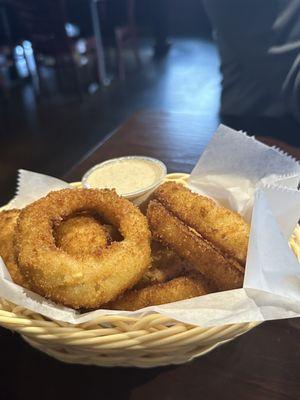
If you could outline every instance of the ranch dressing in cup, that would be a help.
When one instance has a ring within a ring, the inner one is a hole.
[[[114,188],[118,194],[132,200],[144,196],[153,190],[162,182],[166,175],[167,171],[166,165],[159,160],[153,158],[140,156],[128,156],[109,160],[94,166],[93,168],[86,172],[82,179],[82,185],[86,188]]]

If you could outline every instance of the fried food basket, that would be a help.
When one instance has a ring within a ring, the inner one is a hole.
[[[51,320],[29,310],[19,307],[0,298],[0,326],[19,333],[23,339],[35,348],[63,362],[70,363],[103,366],[119,366],[152,367],[184,363],[194,358],[205,354],[222,344],[231,340],[255,327],[259,323],[245,323],[206,328],[191,325],[176,321],[159,314],[154,314],[137,317],[129,317],[110,315],[98,317],[91,321],[78,325],[74,325]],[[300,231],[298,227],[291,241],[291,246],[299,259],[300,249]],[[186,184],[188,174],[169,174],[166,179]]]

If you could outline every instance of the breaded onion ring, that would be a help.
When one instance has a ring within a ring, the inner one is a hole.
[[[18,266],[16,262],[16,256],[14,246],[14,234],[16,225],[20,210],[16,209],[9,210],[0,212],[0,254],[8,270],[13,281],[14,282],[19,285],[25,287],[27,286],[26,281],[23,275],[20,271]]]
[[[188,274],[188,275],[175,278],[167,282],[148,286],[144,288],[129,290],[117,300],[106,305],[105,308],[110,309],[134,311],[146,307],[179,301],[203,295],[213,292],[216,289],[200,274]]]
[[[165,208],[160,202],[154,200],[149,203],[147,214],[149,224],[154,238],[164,244],[171,247],[177,254],[188,262],[192,266],[214,283],[219,290],[228,290],[241,287],[243,283],[244,270],[236,260],[228,257],[223,254],[194,230],[187,226],[179,219]]]
[[[63,221],[56,227],[55,236],[57,246],[71,255],[83,256],[90,255],[100,255],[103,249],[110,244],[110,236],[107,229],[97,219],[87,215],[78,215],[69,218]]]
[[[177,277],[184,275],[186,272],[191,270],[191,268],[186,261],[182,260],[174,251],[168,248],[153,240],[151,244],[151,252],[152,262],[150,267],[144,274],[141,279],[134,287],[134,289],[141,288],[151,285],[159,283],[163,283]]]
[[[141,213],[131,202],[117,195],[115,191],[106,189],[101,190],[91,189],[66,189],[52,192],[45,197],[31,204],[21,211],[16,230],[16,243],[18,264],[22,272],[28,280],[32,289],[41,295],[54,301],[75,308],[97,308],[102,304],[112,300],[125,290],[133,286],[141,277],[150,264],[150,234],[146,218]],[[60,220],[84,210],[95,213],[116,227],[124,238],[122,242],[115,242],[103,250],[100,256],[86,256],[82,259],[70,255],[57,247],[53,235],[53,226],[58,224]]]
[[[109,245],[114,240],[119,240],[116,229],[111,225],[101,225],[100,221],[91,215],[82,213],[75,216],[72,216],[63,221],[56,227],[55,232],[56,243],[58,247],[70,254],[79,256],[92,255],[100,255],[103,249]],[[134,287],[136,289],[159,283],[162,283],[179,276],[183,275],[186,270],[191,268],[173,251],[162,245],[158,242],[152,240],[151,247],[151,256],[152,260],[151,265]]]
[[[168,182],[163,184],[154,192],[153,197],[157,200],[169,211],[179,218],[184,224],[193,228],[205,239],[210,242],[218,249],[229,256],[236,259],[242,266],[245,266],[250,231],[250,227],[239,214],[219,205],[211,199],[192,192],[181,184],[172,182]]]

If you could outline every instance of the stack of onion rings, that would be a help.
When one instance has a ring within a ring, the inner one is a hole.
[[[0,213],[0,253],[14,282],[60,304],[79,309],[105,308],[130,310],[182,300],[221,290],[228,290],[242,285],[249,232],[249,227],[239,215],[219,206],[211,200],[198,195],[175,183],[168,183],[160,186],[153,194],[147,209],[147,218],[131,202],[117,195],[114,190],[80,189],[65,189],[51,193],[21,210],[8,210]]]
[[[97,308],[102,304],[112,300],[136,283],[141,277],[150,264],[150,233],[146,219],[132,203],[116,194],[114,190],[74,189],[65,189],[56,192],[52,192],[45,197],[31,204],[21,211],[19,216],[15,234],[17,257],[19,268],[33,290],[41,295],[54,301],[75,308]],[[108,248],[104,248],[99,256],[87,256],[82,259],[71,255],[56,246],[52,228],[62,220],[83,210],[95,213],[116,227],[124,238],[122,242],[113,242]]]

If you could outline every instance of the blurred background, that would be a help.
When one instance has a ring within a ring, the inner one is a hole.
[[[221,121],[237,129],[247,130],[250,134],[270,135],[299,146],[300,94],[300,0],[270,1],[210,0],[81,0],[0,0],[0,185],[4,202],[13,195],[17,168],[23,168],[58,176],[68,170],[131,114],[142,109],[153,109],[197,114],[208,131],[213,132]]]

